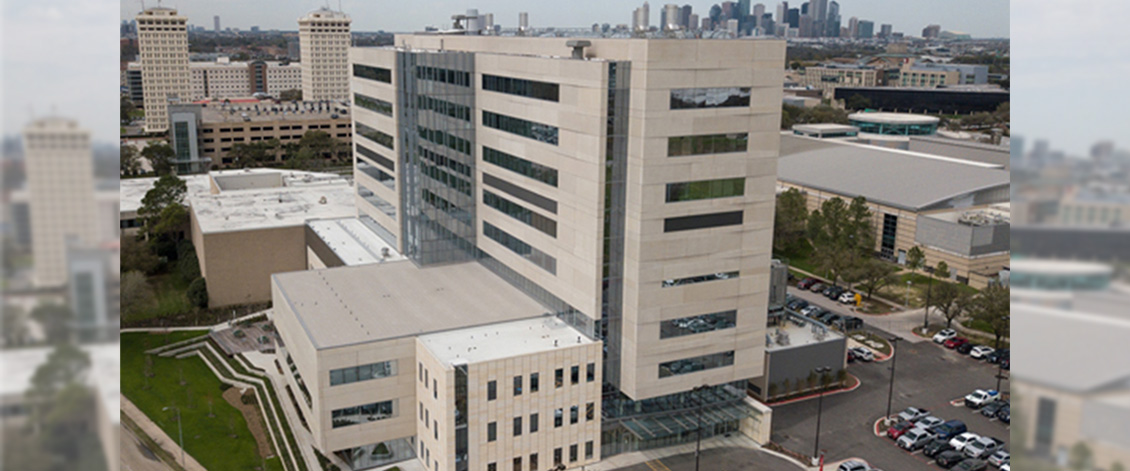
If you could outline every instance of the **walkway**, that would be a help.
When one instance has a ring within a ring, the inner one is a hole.
[[[176,441],[172,439],[148,417],[143,413],[127,398],[123,395],[121,398],[121,413],[126,415],[148,436],[171,456],[175,458],[179,461],[181,457],[181,450]],[[197,462],[190,454],[185,453],[186,471],[207,471],[204,467]]]
[[[750,438],[735,431],[729,436],[716,436],[702,440],[703,460],[708,469],[732,471],[783,471],[791,469],[804,470],[805,467],[777,453],[762,448]],[[694,452],[696,444],[692,442],[663,448],[621,454],[610,457],[592,465],[586,466],[586,470],[599,471],[681,471],[694,469]]]

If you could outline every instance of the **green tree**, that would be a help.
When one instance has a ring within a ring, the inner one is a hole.
[[[120,94],[120,124],[125,125],[132,123],[132,116],[137,108],[125,94]]]
[[[187,297],[192,304],[197,307],[203,309],[207,308],[209,300],[205,278],[196,278],[189,286],[187,293]]]
[[[970,316],[973,319],[988,325],[995,339],[994,348],[1001,349],[1001,339],[1010,333],[1010,288],[991,284],[977,296],[972,304]]]
[[[187,224],[188,219],[187,210],[183,204],[187,186],[183,180],[174,175],[164,175],[156,181],[153,188],[149,190],[143,198],[138,213],[139,218],[143,221],[144,229],[151,240],[172,240]]]
[[[44,303],[36,306],[31,313],[31,318],[37,321],[44,329],[48,342],[55,343],[62,342],[68,340],[70,335],[70,324],[73,319],[73,312],[67,307],[61,304],[49,303]]]
[[[132,145],[124,144],[120,146],[120,176],[134,176],[140,174],[142,171],[141,163],[137,149]]]
[[[139,242],[136,237],[130,236],[122,237],[120,250],[121,262],[121,271],[125,272],[132,271],[137,271],[146,274],[154,274],[160,265],[160,260],[143,244]]]
[[[906,267],[911,270],[912,274],[916,274],[916,272],[924,267],[925,261],[925,255],[923,251],[918,245],[908,250],[906,257]]]
[[[288,89],[290,90],[285,90],[280,93],[280,101],[302,101],[303,97],[302,90],[298,89]]]
[[[929,325],[928,322],[930,308],[934,305],[932,300],[933,296],[933,282],[936,277],[944,280],[949,278],[950,275],[948,265],[945,261],[939,261],[935,268],[930,274],[925,305],[924,307],[925,313],[925,319],[923,329],[923,333],[927,333]]]
[[[870,99],[859,94],[852,94],[845,102],[845,108],[853,110],[858,110],[870,108],[872,104]]]
[[[873,293],[897,282],[898,278],[896,274],[898,270],[897,266],[891,264],[875,258],[869,258],[858,268],[859,280],[855,287],[865,292],[868,300],[872,299]]]
[[[774,250],[780,253],[787,253],[796,248],[798,244],[804,242],[805,232],[808,217],[807,200],[805,194],[795,188],[791,188],[786,191],[777,195],[774,225]]]
[[[129,271],[121,275],[120,288],[120,297],[121,311],[126,317],[137,312],[150,304],[154,298],[154,293],[145,276],[142,272],[136,271]]]
[[[318,130],[314,130],[306,132],[298,143],[300,148],[305,148],[311,150],[318,161],[325,161],[338,162],[344,155],[345,148],[340,141],[334,138],[328,133]]]
[[[958,287],[951,283],[941,283],[938,288],[934,290],[932,301],[933,307],[942,313],[947,322],[946,327],[951,329],[953,320],[961,316],[962,312],[959,308],[958,300],[961,298],[962,293]]]
[[[828,278],[835,284],[848,271],[857,267],[858,263],[867,258],[874,247],[874,234],[871,221],[871,213],[862,197],[855,198],[849,206],[843,199],[836,197],[825,201],[820,208],[809,214],[807,232],[814,249],[814,261],[828,274]]]
[[[47,415],[50,411],[50,405],[57,394],[69,385],[82,383],[85,379],[85,374],[90,366],[90,359],[88,355],[76,346],[66,342],[58,344],[48,356],[47,361],[38,367],[31,377],[30,386],[26,394],[32,413],[31,421],[36,432],[43,429]]]
[[[141,152],[141,156],[148,160],[152,169],[156,175],[161,176],[169,175],[173,173],[173,160],[176,156],[175,152],[171,146],[164,142],[158,143],[149,143]]]

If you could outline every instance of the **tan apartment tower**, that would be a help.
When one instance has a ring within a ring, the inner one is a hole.
[[[89,132],[79,127],[75,121],[56,117],[49,117],[33,121],[24,129],[23,140],[28,189],[30,193],[29,213],[35,269],[34,282],[37,287],[56,287],[64,285],[67,279],[66,255],[68,240],[79,246],[91,246],[97,242],[99,225],[95,221],[96,210],[94,197],[92,149]]]
[[[178,14],[175,9],[163,7],[145,9],[137,15],[139,55],[142,71],[145,120],[144,128],[146,132],[165,132],[168,127],[168,117],[167,108],[170,100],[177,101],[190,98],[190,80],[187,31],[186,26],[187,18]]]
[[[299,19],[300,60],[302,69],[302,83],[303,99],[309,101],[332,100],[347,100],[349,93],[348,52],[350,45],[350,17],[342,12],[334,11],[324,7],[311,12]]]

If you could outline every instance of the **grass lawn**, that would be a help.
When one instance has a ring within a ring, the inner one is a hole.
[[[193,308],[186,295],[188,284],[174,274],[164,274],[148,277],[148,281],[153,288],[154,298],[152,303],[133,312],[124,319],[127,323],[159,318],[176,317],[191,312]]]
[[[774,257],[786,262],[790,268],[795,268],[809,272],[818,275],[825,276],[820,270],[811,260],[814,249],[806,240],[802,245],[787,252],[779,253],[774,253]]]
[[[176,413],[171,410],[162,412],[163,407],[173,405],[181,408],[185,449],[208,470],[247,470],[258,469],[262,466],[256,443],[239,411],[224,401],[220,382],[202,360],[196,357],[180,360],[153,355],[153,372],[157,375],[148,379],[149,389],[145,387],[145,350],[201,335],[201,332],[174,332],[169,334],[121,333],[121,392],[173,439],[177,437]],[[276,457],[266,461],[267,471],[283,471],[283,466]],[[209,398],[212,402],[211,410],[216,417],[209,417]],[[180,380],[182,372],[187,385],[181,387]],[[235,438],[231,438],[234,429]]]
[[[911,281],[910,308],[920,308],[924,306],[928,291],[932,288],[929,276],[919,273],[904,273],[898,276],[899,281],[880,290],[875,294],[901,304],[906,303],[907,293],[907,282]],[[942,283],[947,283],[955,285],[959,291],[976,295],[979,291],[974,288],[964,284],[934,279],[932,283],[935,288]]]

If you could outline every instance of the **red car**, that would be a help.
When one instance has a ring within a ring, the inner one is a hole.
[[[969,340],[965,338],[961,337],[954,337],[944,342],[944,347],[951,349],[955,349],[969,342]]]
[[[896,440],[906,432],[915,427],[911,422],[905,421],[901,421],[888,428],[887,432],[887,437],[893,439],[891,440]]]
[[[810,287],[817,282],[817,280],[809,277],[810,278],[805,278],[796,284],[798,288],[806,290]]]

